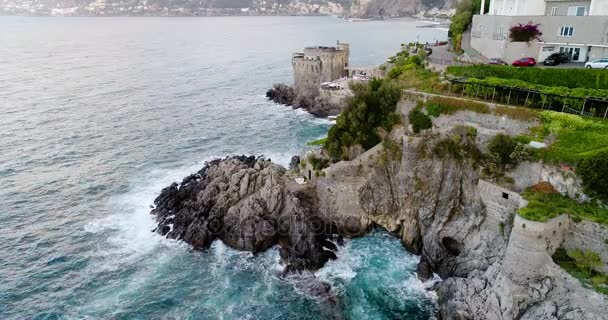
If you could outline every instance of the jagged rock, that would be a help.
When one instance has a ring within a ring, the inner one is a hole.
[[[174,183],[163,189],[155,201],[155,208],[150,212],[156,216],[158,224],[157,232],[169,238],[182,240],[192,245],[196,249],[207,249],[214,240],[219,239],[229,246],[239,250],[258,252],[263,251],[276,244],[281,245],[280,253],[289,271],[320,268],[328,259],[335,258],[335,254],[322,247],[331,248],[326,239],[325,222],[317,216],[314,210],[286,188],[284,179],[285,169],[263,158],[236,156],[221,160],[217,159],[209,162],[198,172],[185,178],[181,184]]]
[[[297,155],[291,158],[289,165],[289,169],[298,169],[300,165],[301,160],[299,155],[298,157]]]
[[[418,279],[422,280],[420,281],[425,281],[430,279],[433,277],[431,265],[423,259],[421,259],[417,266],[416,272],[417,274]]]
[[[293,87],[283,84],[274,84],[273,87],[266,92],[266,97],[270,100],[274,101],[280,104],[288,105],[289,106],[293,104],[296,97],[296,95]]]
[[[296,94],[296,93],[293,87],[283,84],[274,84],[273,87],[266,92],[266,96],[268,99],[280,104],[291,106],[295,109],[303,109],[317,117],[325,117],[339,114],[342,106],[333,104],[315,95],[304,93]]]

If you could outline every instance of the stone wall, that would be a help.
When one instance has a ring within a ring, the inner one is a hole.
[[[579,249],[584,251],[589,250],[598,253],[604,263],[601,271],[608,274],[608,230],[605,226],[589,221],[583,221],[576,223],[572,222],[562,246],[567,250]]]
[[[486,207],[487,214],[485,223],[487,228],[489,228],[493,231],[502,235],[508,237],[511,229],[512,220],[518,209],[521,205],[523,199],[518,193],[491,183],[480,179],[478,185],[478,191]]]
[[[322,67],[321,61],[317,59],[303,57],[293,58],[292,64],[294,69],[294,87],[298,94],[309,94],[314,96],[317,95],[321,82],[320,74]]]
[[[514,282],[523,283],[530,281],[536,281],[542,279],[545,275],[545,267],[553,263],[551,256],[560,245],[568,231],[569,223],[569,218],[565,215],[559,216],[550,220],[545,223],[527,220],[516,214],[514,221],[513,227],[503,262],[504,272],[509,275]]]
[[[587,197],[584,193],[584,188],[582,184],[582,180],[571,170],[562,169],[561,167],[533,162],[521,162],[514,170],[508,174],[514,180],[513,189],[518,192],[523,192],[527,188],[543,181],[550,182],[560,194],[565,195],[573,199],[587,200]]]

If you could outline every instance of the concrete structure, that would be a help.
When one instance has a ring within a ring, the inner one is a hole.
[[[570,54],[573,62],[584,62],[608,56],[608,0],[567,1],[549,0],[491,0],[489,11],[486,15],[477,15],[473,17],[471,37],[471,47],[489,58],[500,58],[509,62],[524,57],[533,57],[538,61],[542,61],[551,54],[557,52],[566,52]],[[530,23],[538,24],[542,35],[542,41],[533,40],[529,43],[523,42],[511,42],[509,38],[509,29],[518,23],[525,24]]]
[[[350,49],[348,44],[338,42],[336,47],[325,47],[321,46],[305,48],[303,52],[299,53],[294,53],[292,59],[292,64],[294,71],[294,87],[297,93],[316,96],[322,83],[329,82],[348,76],[349,59]]]

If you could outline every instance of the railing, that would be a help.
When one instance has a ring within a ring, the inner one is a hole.
[[[469,82],[465,79],[450,79],[448,93],[471,97],[497,103],[505,104],[508,106],[520,106],[535,109],[548,110],[585,116],[602,118],[606,119],[608,116],[608,99],[596,97],[585,97],[585,98],[562,95],[542,93],[542,92],[523,88],[503,86]]]
[[[435,58],[427,57],[426,60],[433,64],[449,66],[456,65],[466,65],[468,64],[458,61],[454,60],[453,58],[451,59]]]
[[[492,35],[492,39],[495,40],[505,40],[507,39],[506,34],[502,33],[493,33]]]

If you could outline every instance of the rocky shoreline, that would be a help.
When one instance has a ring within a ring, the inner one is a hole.
[[[399,146],[400,154],[389,156],[381,143],[350,161],[339,161],[320,171],[305,157],[301,164],[294,160],[290,171],[263,158],[241,156],[212,160],[197,173],[164,189],[155,201],[153,212],[159,225],[155,231],[169,238],[183,240],[197,249],[205,249],[216,239],[233,248],[257,253],[278,244],[286,273],[317,269],[336,256],[337,247],[330,240],[364,235],[377,225],[396,235],[408,250],[421,256],[417,271],[418,277],[424,281],[438,275],[444,280],[433,287],[439,297],[439,316],[444,319],[607,319],[608,303],[602,295],[582,286],[579,282],[551,260],[551,254],[561,243],[584,243],[595,236],[602,243],[603,233],[585,233],[583,242],[580,227],[563,215],[546,223],[527,221],[516,214],[524,199],[517,193],[542,180],[551,181],[557,190],[582,192],[580,181],[564,178],[559,169],[536,163],[523,163],[511,173],[512,190],[485,180],[474,158],[439,155],[432,149],[447,137],[461,146],[481,148],[498,131],[515,135],[530,129],[536,123],[468,111],[439,117],[434,122],[438,126],[427,132],[413,133],[406,120],[403,125],[393,129],[388,138]],[[406,115],[416,107],[416,100],[406,100],[398,106],[399,113]],[[306,177],[307,184],[294,183],[297,177]],[[583,230],[604,230],[594,225]],[[473,136],[465,125],[476,129]]]
[[[296,93],[293,87],[285,84],[274,84],[273,87],[266,92],[266,97],[270,100],[282,105],[290,106],[294,109],[303,109],[310,113],[316,117],[324,118],[330,116],[334,116],[339,114],[341,110],[341,106],[329,102],[317,96],[316,97],[308,96]]]
[[[154,202],[155,207],[151,212],[156,218],[158,225],[155,231],[168,238],[181,240],[191,244],[194,249],[202,250],[208,248],[214,240],[218,239],[234,249],[256,253],[264,251],[277,244],[281,247],[280,254],[286,266],[286,271],[310,269],[316,269],[322,266],[330,259],[335,259],[335,245],[328,239],[331,235],[331,226],[318,216],[313,208],[314,202],[305,191],[290,190],[286,182],[286,169],[262,157],[235,156],[207,162],[200,171],[187,177],[179,184],[175,183],[163,189]]]

